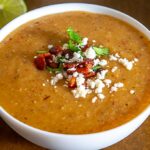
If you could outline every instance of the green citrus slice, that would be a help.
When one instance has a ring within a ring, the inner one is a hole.
[[[22,0],[0,0],[0,28],[2,27],[10,21],[14,19],[16,17],[26,12],[27,10],[27,8],[25,2]]]

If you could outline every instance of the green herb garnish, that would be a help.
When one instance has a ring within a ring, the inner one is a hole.
[[[44,50],[40,50],[36,51],[37,54],[41,54],[48,53],[48,51]]]
[[[94,72],[95,71],[96,71],[102,67],[99,65],[97,65],[92,68]]]
[[[67,32],[69,36],[70,40],[71,40],[79,44],[81,41],[81,37],[77,34],[79,33],[76,33],[70,26],[67,30]]]
[[[109,48],[103,47],[93,47],[93,48],[98,56],[103,55],[108,55],[109,53]]]
[[[47,68],[46,68],[48,72],[53,73],[57,73],[62,72],[62,67],[56,68],[52,68],[47,66]]]
[[[69,49],[74,52],[77,52],[82,50],[71,40],[69,40],[68,45]]]
[[[62,57],[57,57],[57,62],[62,63],[64,62],[65,58],[64,56],[60,56]]]

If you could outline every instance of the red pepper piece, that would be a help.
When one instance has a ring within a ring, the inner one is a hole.
[[[77,87],[76,86],[76,78],[74,77],[72,77],[69,82],[68,85],[68,87],[73,88]]]
[[[74,68],[78,65],[75,63],[65,63],[64,65],[63,63],[63,68],[67,69],[70,68]]]
[[[74,58],[73,57],[73,52],[69,50],[65,50],[62,52],[62,56],[66,57],[64,56],[68,55],[68,59]]]
[[[59,66],[59,64],[54,62],[48,62],[50,63],[46,66],[48,66],[52,68],[58,68]]]
[[[37,69],[41,70],[45,70],[44,69],[46,65],[46,63],[45,60],[44,55],[38,55],[37,58],[34,59],[34,62],[37,68]]]
[[[89,71],[90,70],[86,67],[81,67],[83,68],[78,67],[77,70],[77,72],[84,74],[87,74]]]
[[[97,74],[94,72],[90,72],[86,74],[84,74],[85,78],[93,77]]]
[[[52,57],[50,53],[46,53],[42,55],[46,58],[51,58]]]
[[[89,49],[89,45],[88,44],[84,46],[81,50],[84,52],[85,52],[88,47]]]
[[[61,52],[62,52],[62,47],[60,46],[54,46],[56,47],[52,47],[49,51],[50,53],[56,55]]]

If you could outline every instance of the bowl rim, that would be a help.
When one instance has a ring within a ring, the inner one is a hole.
[[[115,9],[114,9],[104,6],[94,4],[82,3],[63,3],[59,4],[55,4],[46,6],[32,10],[20,16],[13,20],[3,27],[0,31],[0,42],[4,40],[10,33],[15,30],[19,27],[26,23],[41,17],[43,16],[47,16],[47,15],[60,13],[74,11],[82,11],[95,13],[104,14],[108,15],[121,20],[129,24],[141,32],[149,39],[150,39],[150,32],[145,26],[135,19],[124,13]],[[37,128],[29,125],[20,121],[7,112],[1,105],[0,108],[0,117],[2,116],[1,114],[5,115],[8,119],[12,120],[20,126],[22,126],[27,129],[34,131],[41,134],[45,134],[49,135],[50,134],[54,136],[76,137],[81,136],[79,137],[94,136],[100,134],[106,134],[110,132],[113,132],[119,129],[120,128],[127,126],[127,125],[136,120],[148,112],[150,115],[150,105],[148,105],[141,113],[137,115],[133,118],[127,122],[114,128],[103,131],[98,132],[94,133],[82,134],[64,134],[60,133],[50,132],[43,130]],[[29,16],[32,14],[36,14],[36,12],[40,13],[39,12],[47,10],[53,8],[53,9],[58,7],[69,6],[69,5],[73,5],[76,9],[71,10],[69,9],[65,11],[56,12],[52,13],[45,13],[45,14],[34,18],[24,22],[11,29],[10,29],[11,25],[14,25],[23,18],[30,18]],[[86,8],[90,8],[91,7],[99,9],[102,9],[103,13],[97,11],[91,11]],[[80,4],[80,8],[78,10],[77,8]],[[109,14],[106,13],[108,10]],[[10,32],[7,32],[5,31],[9,31]],[[111,13],[112,11],[112,15]]]

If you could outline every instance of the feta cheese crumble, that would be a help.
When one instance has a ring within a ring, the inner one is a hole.
[[[108,72],[108,70],[103,70],[99,73],[97,73],[97,78],[100,79],[105,79],[105,77]]]
[[[82,39],[82,46],[83,46],[87,45],[88,41],[88,38],[86,37]]]
[[[111,72],[115,72],[118,68],[119,67],[115,66],[111,69]]]
[[[64,43],[62,49],[64,50],[68,49],[68,44],[66,43]]]
[[[125,69],[131,70],[133,66],[134,62],[135,61],[130,61],[126,59],[128,58],[121,58],[120,57],[119,62],[127,68]]]
[[[135,94],[135,90],[130,90],[130,94]]]
[[[105,99],[105,95],[103,94],[98,94],[98,98],[101,100],[104,100]]]
[[[54,48],[52,47],[54,46],[50,44],[49,46],[48,44],[48,49]]]
[[[121,88],[125,85],[123,83],[119,82],[117,83],[116,83],[111,87],[110,92],[110,93],[118,91],[118,88]]]
[[[85,58],[94,59],[96,58],[96,54],[95,50],[91,47],[89,47],[84,53],[84,55],[87,57]]]
[[[56,84],[59,80],[63,79],[63,77],[62,73],[57,73],[59,74],[55,74],[57,75],[53,77],[52,78],[50,82],[52,83],[50,84],[54,86],[55,84],[56,86]]]
[[[95,103],[97,99],[96,95],[95,97],[92,98],[92,103]]]
[[[107,64],[107,60],[103,59],[104,60],[99,61],[99,65],[104,66],[108,65]]]
[[[105,79],[104,82],[108,88],[111,86],[109,85],[113,82],[109,79]]]

